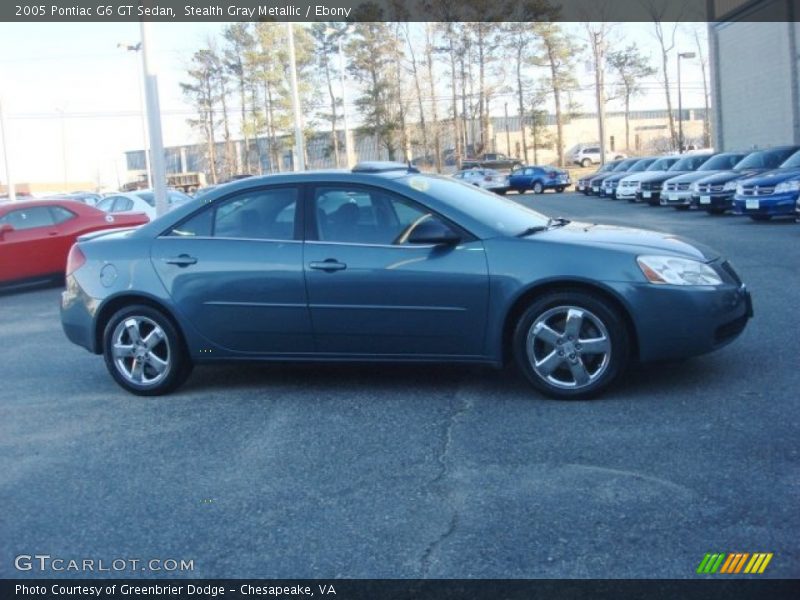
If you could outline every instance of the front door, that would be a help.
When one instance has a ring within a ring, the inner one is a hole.
[[[176,226],[154,241],[151,254],[153,264],[179,310],[203,336],[218,345],[237,352],[278,355],[304,353],[314,349],[303,274],[299,189],[293,185],[249,190],[215,202]]]
[[[451,356],[456,357],[483,355],[488,294],[487,264],[482,242],[466,236],[460,244],[451,246],[415,245],[404,242],[404,234],[412,224],[431,212],[420,204],[383,189],[351,184],[318,185],[310,191],[309,238],[305,245],[304,265],[317,351],[328,354],[433,357]]]

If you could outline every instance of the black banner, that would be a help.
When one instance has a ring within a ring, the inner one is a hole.
[[[236,600],[260,598],[288,600],[323,599],[348,600],[634,600],[795,600],[800,597],[800,580],[748,579],[730,579],[716,578],[697,580],[368,580],[120,580],[1,580],[0,595],[2,599],[80,600],[93,599],[114,600],[169,599],[176,600],[225,598]]]
[[[702,22],[736,20],[769,21],[796,21],[800,15],[800,0],[472,0],[10,0],[0,3],[0,21],[19,22],[118,22],[147,20],[165,22],[207,21],[213,22],[282,21],[301,22],[324,21],[496,21],[501,22],[524,21],[601,22]]]

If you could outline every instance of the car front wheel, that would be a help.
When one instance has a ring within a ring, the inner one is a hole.
[[[518,321],[513,338],[515,360],[532,385],[544,394],[557,399],[586,399],[597,395],[614,382],[624,371],[628,363],[630,342],[626,326],[619,312],[602,298],[580,291],[565,291],[548,294],[533,302]]]
[[[587,168],[592,164],[591,160],[588,158],[584,158],[580,163],[582,167]]]
[[[192,364],[180,335],[172,322],[159,311],[151,307],[143,305],[132,305],[115,313],[105,327],[103,341],[104,357],[107,368],[114,379],[121,387],[137,395],[152,396],[169,393],[182,384],[191,373]]]

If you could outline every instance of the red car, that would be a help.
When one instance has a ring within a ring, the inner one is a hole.
[[[68,252],[78,236],[97,230],[141,225],[148,222],[148,216],[140,214],[111,215],[80,202],[68,200],[35,200],[20,202],[0,202],[0,285],[14,284],[56,277],[64,275]]]

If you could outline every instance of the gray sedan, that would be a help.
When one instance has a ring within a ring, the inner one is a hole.
[[[749,293],[729,263],[712,249],[667,234],[548,218],[513,201],[448,178],[420,174],[402,165],[372,165],[345,172],[313,172],[256,177],[222,186],[135,230],[97,233],[81,238],[71,250],[61,308],[63,328],[71,341],[103,357],[110,374],[124,388],[138,395],[163,394],[180,386],[196,364],[222,360],[313,361],[396,361],[481,363],[500,367],[513,360],[537,390],[558,399],[593,397],[618,379],[629,363],[686,357],[709,352],[730,342],[743,331],[752,313]]]

